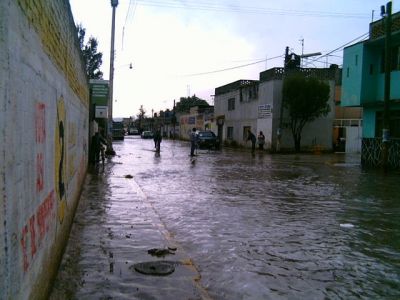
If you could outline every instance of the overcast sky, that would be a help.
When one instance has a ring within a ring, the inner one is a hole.
[[[115,64],[113,117],[127,117],[137,115],[142,104],[148,115],[159,110],[172,109],[174,99],[194,94],[212,104],[212,96],[216,87],[241,79],[259,79],[259,73],[270,68],[283,66],[283,55],[287,45],[296,54],[321,52],[326,54],[337,48],[341,49],[328,56],[311,58],[305,63],[310,67],[324,67],[330,63],[342,64],[342,46],[366,34],[374,13],[374,20],[380,19],[380,6],[387,3],[375,0],[281,0],[277,1],[264,0],[120,0],[116,12]],[[109,0],[69,0],[76,24],[81,23],[86,30],[87,37],[92,36],[98,39],[99,51],[103,53],[103,64],[101,68],[105,79],[109,79],[109,68],[112,8]],[[393,1],[393,13],[399,11],[399,1]],[[134,69],[128,69],[131,62]]]

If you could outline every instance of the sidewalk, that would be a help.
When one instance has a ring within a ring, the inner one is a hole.
[[[104,167],[92,168],[88,174],[76,215],[68,244],[50,299],[185,299],[210,299],[200,283],[200,274],[190,259],[168,233],[147,197],[133,178],[126,178],[128,165],[109,162]],[[133,265],[144,262],[167,262],[167,266],[171,266],[175,268],[172,274],[164,276],[145,275],[138,272]],[[173,249],[164,256],[152,256],[147,251],[154,248],[161,249],[169,249]]]

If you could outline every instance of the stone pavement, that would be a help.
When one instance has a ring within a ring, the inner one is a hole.
[[[191,260],[168,232],[145,194],[128,172],[128,166],[121,163],[109,161],[104,167],[93,168],[89,171],[76,214],[70,237],[50,299],[210,299],[206,291],[201,285],[199,272]],[[173,273],[165,276],[158,276],[141,274],[135,269],[134,264],[149,262],[166,262],[176,268]],[[154,248],[161,249],[169,249],[173,249],[164,256],[152,256],[147,251]]]

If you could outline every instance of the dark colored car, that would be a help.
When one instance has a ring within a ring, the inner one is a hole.
[[[218,149],[220,145],[220,142],[217,136],[211,131],[199,131],[197,134],[197,139],[199,147],[199,148],[208,149]]]

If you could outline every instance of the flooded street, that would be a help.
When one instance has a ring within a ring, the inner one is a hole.
[[[199,151],[194,163],[189,158],[190,147],[187,142],[163,140],[160,155],[155,154],[153,141],[128,136],[124,142],[115,142],[116,157],[88,175],[69,241],[51,299],[334,299],[400,299],[400,174],[383,175],[381,171],[363,171],[359,165],[359,157],[339,155],[271,155],[257,152],[253,157],[248,150]],[[159,277],[141,274],[132,269],[133,264],[153,260],[147,251],[156,247],[178,248],[176,253],[157,259],[176,262],[176,271],[168,276]]]

